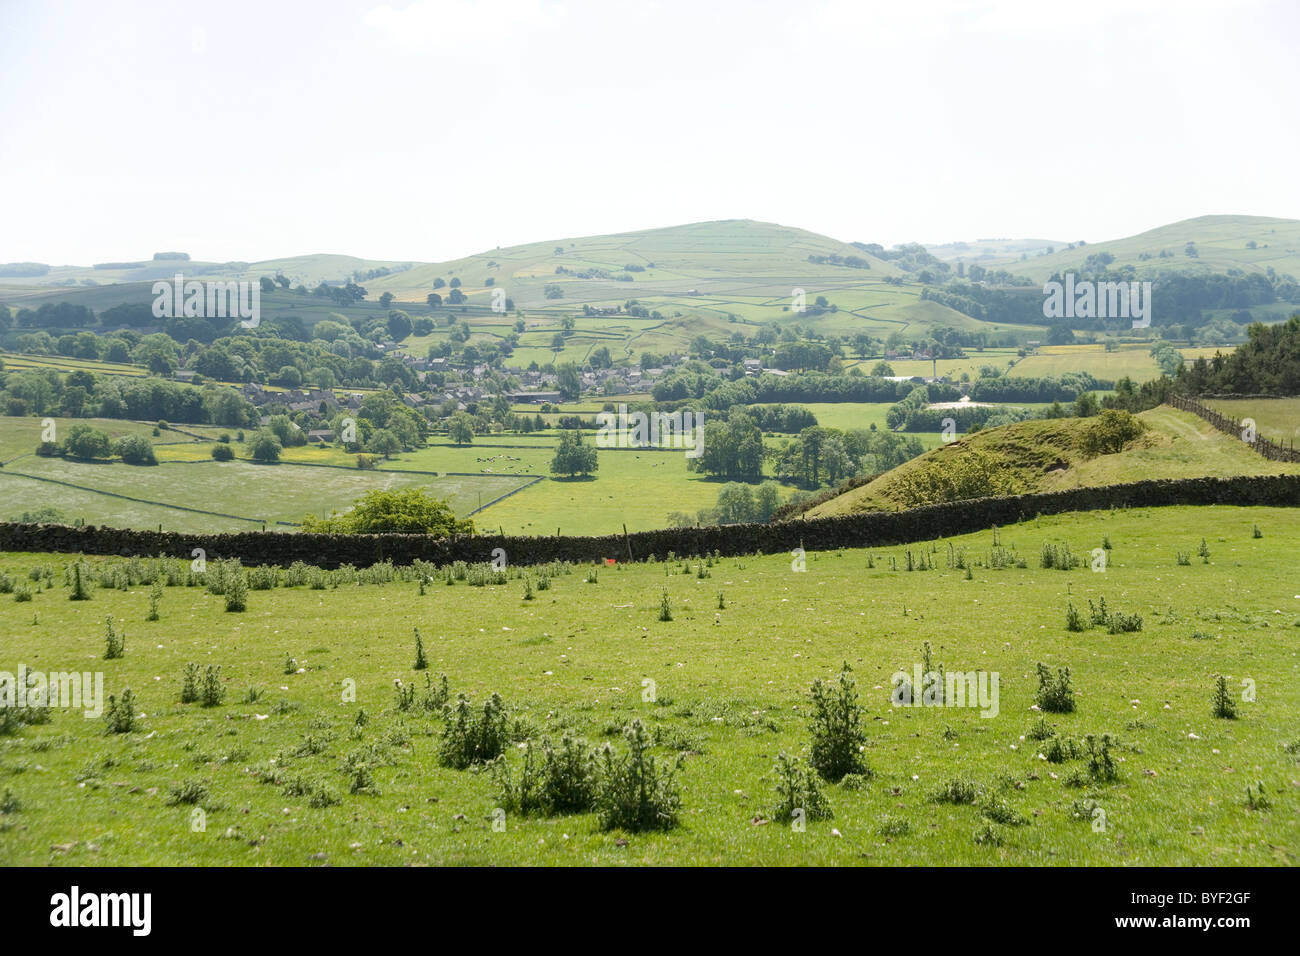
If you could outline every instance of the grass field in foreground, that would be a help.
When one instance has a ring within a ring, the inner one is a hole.
[[[905,572],[903,546],[808,555],[806,573],[795,573],[788,555],[718,560],[703,579],[673,563],[603,566],[594,585],[577,568],[525,603],[521,579],[496,587],[434,584],[421,596],[415,582],[252,591],[242,615],[199,588],[166,588],[157,622],[147,622],[148,588],[95,589],[89,602],[72,602],[61,584],[22,604],[0,597],[1,670],[102,670],[109,694],[130,686],[139,699],[139,731],[106,737],[101,721],[60,709],[49,723],[0,738],[0,787],[18,807],[0,816],[0,863],[33,865],[266,864],[716,864],[1295,865],[1300,848],[1300,655],[1300,606],[1293,572],[1300,560],[1300,510],[1206,506],[1059,515],[1001,529],[1000,543],[1025,557],[1027,568],[946,570],[947,541],[933,545],[937,570]],[[557,737],[563,730],[622,746],[616,729],[638,716],[657,732],[663,761],[683,749],[681,826],[665,834],[602,833],[594,815],[507,819],[502,833],[488,819],[499,802],[488,773],[443,769],[436,759],[442,719],[395,709],[393,680],[424,682],[413,669],[413,626],[421,629],[432,669],[478,701],[496,690],[531,735]],[[824,785],[835,816],[799,832],[772,820],[775,755],[807,752],[807,685],[845,662],[853,667],[865,709],[866,758],[874,775],[861,791]],[[1058,735],[1116,734],[1119,780],[1074,788],[1064,781],[1085,762],[1048,763],[1032,737],[1035,663],[1070,667],[1078,710],[1046,717]],[[890,674],[918,663],[924,640],[947,669],[999,672],[999,713],[952,707],[891,708]],[[994,824],[1001,846],[975,843],[986,822],[979,807],[931,802],[930,794],[960,777],[1005,803],[1020,825]],[[1065,609],[1103,597],[1113,608],[1143,616],[1139,633],[1066,632]],[[216,709],[177,703],[183,668],[189,662],[221,665],[227,700]],[[1257,693],[1230,722],[1210,715],[1212,680],[1225,673],[1235,696],[1249,678]],[[1037,557],[1046,541],[1067,542],[1086,562],[1073,571],[1041,570]],[[342,762],[351,754],[372,760],[375,792],[351,795]],[[6,554],[0,566],[25,580],[29,567],[51,566],[60,582],[64,556]],[[192,827],[194,806],[169,803],[169,794],[187,782],[205,786],[203,830]],[[102,661],[105,615],[127,634],[125,658]],[[983,560],[995,542],[989,531],[952,539],[970,560]],[[298,783],[327,787],[341,803],[313,809]],[[1113,545],[1104,573],[1090,571],[1086,558],[1105,536]],[[1178,567],[1175,550],[1195,550],[1204,537],[1211,560]],[[1248,809],[1245,788],[1262,782],[1272,809]],[[1104,831],[1075,813],[1089,799],[1105,810]],[[664,588],[674,607],[673,621],[657,620]],[[642,702],[645,680],[655,681],[654,702]],[[343,700],[347,680],[356,681],[356,702]]]

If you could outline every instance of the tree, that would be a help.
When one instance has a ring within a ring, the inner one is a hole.
[[[434,497],[421,488],[409,488],[395,491],[374,490],[357,499],[352,510],[341,515],[336,513],[326,520],[312,515],[305,516],[303,524],[307,532],[358,534],[393,533],[425,534],[443,537],[453,534],[473,534],[473,521],[457,519],[448,502]]]
[[[401,310],[393,310],[388,313],[387,326],[390,335],[394,341],[401,342],[413,333],[413,324],[409,314]]]
[[[379,303],[383,309],[388,309],[392,302],[394,301],[395,297],[391,292],[385,291],[379,298]]]
[[[441,306],[443,300],[441,295],[435,292],[430,292],[426,298],[427,305],[431,307],[437,307]]]
[[[388,429],[377,429],[371,436],[367,444],[367,451],[383,455],[385,459],[389,458],[402,450],[402,444],[393,432]]]
[[[1080,450],[1089,457],[1120,452],[1131,441],[1142,433],[1145,429],[1144,423],[1126,411],[1115,409],[1106,409],[1089,422],[1079,439]]]
[[[283,450],[283,446],[275,434],[269,431],[258,431],[248,444],[248,449],[253,460],[265,463],[275,463],[279,461]]]
[[[562,432],[556,454],[550,465],[551,474],[563,474],[571,477],[578,474],[585,476],[597,470],[598,462],[596,449],[583,443],[581,433],[576,429],[567,429]]]
[[[581,395],[582,383],[581,376],[575,364],[566,362],[559,365],[556,370],[557,387],[564,399],[571,401],[575,400]]]
[[[70,457],[89,460],[106,459],[112,456],[112,442],[107,434],[89,425],[79,424],[70,428],[62,443],[63,452]]]
[[[450,419],[448,425],[449,436],[453,442],[459,445],[471,444],[474,436],[472,417],[466,411],[458,411]]]
[[[894,371],[892,367],[888,362],[880,361],[875,364],[872,369],[870,374],[874,377],[894,377]]]
[[[153,445],[145,435],[129,435],[118,439],[114,446],[114,451],[125,463],[133,465],[156,465],[157,461]]]

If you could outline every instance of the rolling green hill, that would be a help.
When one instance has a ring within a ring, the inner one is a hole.
[[[1280,274],[1300,275],[1300,220],[1252,216],[1213,215],[1194,218],[1162,226],[1130,237],[1082,245],[1069,250],[1057,244],[1052,255],[1029,254],[1028,260],[1020,261],[1018,257],[1004,259],[1001,268],[1044,282],[1053,274],[1079,270],[1089,255],[1108,253],[1115,257],[1111,268],[1132,264],[1140,275],[1155,271],[1172,270],[1199,273],[1223,273],[1232,269],[1263,273],[1270,267]],[[1188,256],[1185,252],[1188,242],[1195,244],[1197,256]],[[994,260],[981,260],[982,264],[991,265]]]
[[[808,511],[806,517],[822,517],[871,510],[892,510],[906,506],[901,494],[902,478],[916,472],[948,465],[956,458],[980,452],[988,454],[998,472],[1009,476],[1015,493],[1047,492],[1078,487],[1092,487],[1151,479],[1299,473],[1300,465],[1269,461],[1192,414],[1162,406],[1138,415],[1148,430],[1119,453],[1087,458],[1078,450],[1078,439],[1092,419],[1033,420],[980,431],[932,450],[860,486],[835,497]]]

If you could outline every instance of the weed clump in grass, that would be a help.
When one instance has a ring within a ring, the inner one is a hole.
[[[1209,564],[1210,552],[1205,538],[1202,538],[1200,545],[1197,552],[1205,564]]]
[[[1075,711],[1075,700],[1070,681],[1070,671],[1069,667],[1059,668],[1054,678],[1049,668],[1040,662],[1035,666],[1039,682],[1036,700],[1037,704],[1041,710],[1052,713],[1069,713]]]
[[[226,611],[232,613],[245,611],[247,607],[247,582],[243,573],[236,561],[236,566],[229,571],[224,581],[223,588],[225,600]]]
[[[596,798],[595,753],[578,739],[565,734],[558,748],[552,746],[549,740],[543,740],[539,746],[529,742],[522,746],[522,759],[518,781],[514,779],[506,756],[497,757],[491,764],[492,772],[499,793],[500,804],[503,809],[527,815],[531,813],[580,813],[591,809]],[[541,755],[540,763],[536,757],[539,750]]]
[[[1029,731],[1026,736],[1030,739],[1038,741],[1046,740],[1055,735],[1055,727],[1049,724],[1044,717],[1040,717]]]
[[[106,629],[105,636],[105,642],[106,646],[104,659],[117,659],[124,656],[125,644],[125,635],[117,633],[114,627],[113,620],[110,616],[105,618]]]
[[[973,842],[977,845],[999,847],[1003,845],[1005,841],[1001,833],[990,824],[986,823],[983,827],[975,832],[973,836]]]
[[[171,786],[169,790],[169,796],[167,802],[168,806],[185,805],[197,805],[208,797],[208,787],[200,781],[186,780],[180,784]]]
[[[1226,677],[1220,674],[1216,679],[1215,689],[1212,699],[1212,711],[1214,717],[1224,719],[1235,719],[1237,715],[1235,704],[1228,689]]]
[[[980,796],[980,788],[973,782],[963,778],[954,778],[945,783],[938,789],[930,794],[929,798],[931,802],[959,805],[976,803]]]
[[[220,679],[220,665],[208,665],[205,671],[200,692],[200,701],[203,707],[212,707],[219,706],[225,698],[226,689]]]
[[[109,696],[107,709],[104,715],[106,726],[106,732],[110,734],[120,734],[132,732],[135,728],[135,698],[129,687],[123,690],[120,700],[113,695]]]
[[[669,622],[673,620],[671,601],[670,600],[667,589],[663,589],[658,619],[660,622]]]
[[[157,621],[160,619],[159,606],[163,593],[163,585],[161,580],[156,580],[151,584],[149,611],[146,617],[147,622]]]
[[[1084,737],[1085,750],[1088,761],[1088,772],[1092,779],[1098,782],[1111,782],[1118,779],[1118,766],[1111,754],[1111,748],[1119,743],[1109,734],[1103,734],[1099,739],[1093,734],[1089,734]]]
[[[821,777],[831,782],[837,782],[848,773],[867,773],[868,769],[860,751],[865,747],[866,736],[861,727],[862,711],[850,666],[845,661],[839,674],[837,684],[831,687],[819,677],[813,682],[810,693],[812,708],[810,727],[812,738],[810,764]]]
[[[413,670],[425,670],[428,666],[428,662],[425,653],[423,642],[418,628],[414,628],[415,646],[415,660],[413,666]]]
[[[904,818],[883,816],[876,830],[877,835],[888,837],[898,837],[908,835],[911,831],[910,822]]]
[[[1020,826],[1028,823],[1028,819],[1017,811],[1001,798],[991,798],[980,807],[980,813],[992,822],[1006,826]]]
[[[445,728],[439,751],[440,764],[456,769],[464,769],[473,764],[487,762],[501,755],[508,741],[508,717],[498,694],[492,693],[480,711],[474,711],[466,694],[458,694],[455,705],[449,705],[444,708]]]
[[[782,752],[778,754],[776,769],[777,781],[775,787],[779,800],[773,811],[775,819],[785,821],[827,819],[833,817],[833,812],[820,788],[817,777],[801,764],[797,757],[793,758]]]
[[[188,704],[196,702],[199,698],[198,682],[199,678],[199,666],[196,662],[186,663],[180,697],[181,704]]]
[[[1042,752],[1048,762],[1060,764],[1072,760],[1079,759],[1082,754],[1075,740],[1068,738],[1053,737],[1049,741]]]
[[[623,731],[630,752],[619,756],[607,742],[597,752],[597,771],[598,789],[596,804],[603,831],[620,828],[631,831],[666,830],[676,826],[680,810],[680,796],[674,781],[674,766],[662,770],[648,751],[649,743],[643,723],[637,718]]]
[[[1085,630],[1086,626],[1082,616],[1072,603],[1067,602],[1066,629],[1071,632],[1081,632]]]
[[[68,599],[75,601],[81,601],[90,600],[90,592],[85,580],[88,575],[88,570],[83,571],[83,562],[78,560],[71,566],[71,591]]]
[[[1246,788],[1247,797],[1246,804],[1249,809],[1255,811],[1265,811],[1271,809],[1271,803],[1267,795],[1262,781],[1257,781],[1256,787],[1253,791],[1249,784]]]

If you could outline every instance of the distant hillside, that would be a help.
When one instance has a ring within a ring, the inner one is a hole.
[[[923,470],[978,451],[992,456],[999,473],[1009,476],[1016,493],[1051,491],[1076,487],[1090,487],[1149,479],[1300,473],[1300,465],[1271,462],[1251,451],[1245,444],[1217,431],[1197,416],[1162,406],[1137,415],[1149,428],[1122,452],[1087,459],[1077,450],[1080,433],[1092,419],[1034,420],[980,431],[932,450],[865,484],[835,497],[808,511],[806,517],[817,517],[871,510],[893,510],[906,506],[899,493],[900,478],[916,470]]]
[[[363,274],[378,269],[398,270],[413,265],[408,262],[363,259],[347,255],[315,254],[252,262],[215,262],[169,259],[128,262],[106,262],[96,266],[48,266],[43,270],[0,267],[0,284],[45,289],[73,290],[111,284],[145,282],[169,279],[180,271],[190,278],[252,279],[283,273],[294,285],[303,284],[310,287],[322,281],[340,282],[359,272]]]
[[[1141,274],[1170,270],[1198,273],[1226,273],[1230,270],[1262,273],[1271,267],[1278,273],[1300,277],[1300,220],[1247,216],[1217,215],[1199,217],[1159,227],[1130,237],[1076,246],[1070,250],[1058,244],[1051,255],[1030,254],[1027,260],[1007,258],[1001,266],[1012,273],[1029,277],[1038,282],[1046,281],[1053,273],[1080,270],[1089,256],[1108,254],[1114,257],[1112,269],[1131,264]],[[1194,244],[1195,255],[1188,255],[1188,243]]]
[[[738,280],[746,282],[746,289],[765,287],[771,295],[789,297],[792,288],[819,276],[838,281],[870,275],[873,280],[900,274],[896,268],[849,244],[797,228],[749,220],[721,220],[609,235],[550,240],[501,248],[450,261],[425,265],[371,283],[377,292],[390,291],[403,300],[422,302],[437,278],[459,277],[466,292],[483,291],[486,279],[510,290],[512,299],[525,308],[555,303],[545,298],[544,285],[555,282],[565,289],[565,299],[578,302],[611,297],[684,296],[693,290],[701,296],[739,292]],[[870,265],[868,270],[810,263],[809,256],[857,257]]]

